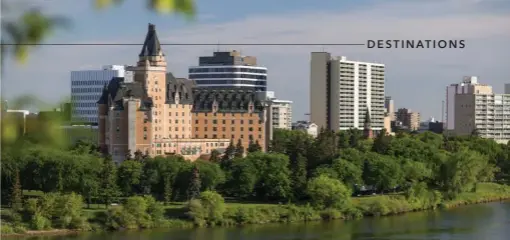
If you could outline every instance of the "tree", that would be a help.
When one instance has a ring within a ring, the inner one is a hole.
[[[240,140],[239,138],[235,148],[235,157],[242,158],[244,155],[244,146],[242,144],[241,138]]]
[[[255,152],[262,151],[262,148],[259,143],[257,139],[256,141],[250,140],[250,143],[248,147],[248,152],[251,153]]]
[[[217,150],[215,149],[211,151],[209,161],[214,162],[212,163],[216,163],[220,162],[220,152]]]
[[[200,195],[201,187],[201,182],[199,170],[197,166],[196,165],[193,169],[191,178],[190,180],[190,184],[188,190],[188,200],[194,199],[198,197]]]
[[[104,203],[106,207],[119,195],[117,183],[116,184],[117,178],[117,171],[116,166],[111,157],[112,156],[108,156],[104,159],[100,176],[101,176],[100,193],[101,198]]]
[[[391,138],[386,134],[386,129],[383,129],[377,136],[374,141],[372,148],[372,151],[376,152],[380,154],[387,154],[389,150],[390,146],[390,142]]]
[[[223,156],[221,161],[222,167],[225,167],[230,165],[230,163],[235,156],[236,154],[236,148],[234,144],[233,140],[232,138],[229,145],[226,149]]]
[[[327,176],[322,175],[313,179],[308,183],[307,192],[311,199],[314,206],[320,209],[331,208],[341,209],[345,209],[350,203],[351,191],[344,185],[338,180],[327,177]]]
[[[133,158],[132,153],[131,155],[131,151],[132,150],[128,149],[125,155],[125,160],[132,160]]]
[[[396,161],[387,156],[369,153],[367,157],[366,163],[363,172],[363,178],[365,183],[374,187],[381,191],[392,190],[396,188],[402,182],[403,174],[400,164]]]
[[[141,162],[133,160],[127,160],[122,162],[118,168],[117,172],[118,178],[118,185],[124,196],[130,196],[135,193],[139,192],[139,190],[143,168],[143,166]]]
[[[291,164],[291,176],[292,186],[295,200],[296,199],[300,199],[304,198],[307,181],[307,160],[303,155],[299,154],[298,155],[295,160],[295,161],[296,162]]]
[[[170,176],[166,175],[165,177],[164,175],[164,203],[166,204],[170,203],[170,202],[172,198],[172,181]]]
[[[20,212],[23,208],[23,202],[22,189],[20,181],[19,171],[18,170],[15,174],[14,184],[13,184],[11,192],[11,207],[14,212]]]

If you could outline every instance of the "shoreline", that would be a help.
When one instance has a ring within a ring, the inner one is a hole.
[[[474,199],[468,200],[453,200],[440,204],[434,208],[418,209],[414,209],[396,213],[383,214],[375,215],[374,214],[370,215],[364,213],[360,219],[365,218],[385,216],[393,216],[405,214],[413,212],[417,212],[428,211],[434,209],[449,209],[468,205],[483,204],[497,202],[505,202],[510,200],[510,196],[488,197],[480,196],[480,198],[475,200]],[[78,235],[78,234],[94,232],[95,231],[86,231],[67,229],[54,229],[50,230],[29,230],[23,233],[0,234],[0,237],[14,238],[15,237],[26,237],[49,236],[61,236]],[[333,220],[341,220],[348,221],[353,219],[348,219],[340,217],[341,218],[335,218],[316,220],[307,220],[310,222],[325,222]],[[186,228],[182,226],[168,226],[170,227],[153,228],[156,229],[173,229]],[[262,225],[265,223],[261,222],[259,223],[235,224],[239,226],[252,225]],[[190,228],[201,228],[204,226],[198,226],[194,225]],[[278,223],[276,222],[264,222],[267,223]],[[174,219],[167,219],[170,220],[176,220]],[[106,230],[104,232],[110,232]],[[300,221],[303,222],[307,222],[307,221]],[[113,232],[117,231],[110,231]]]

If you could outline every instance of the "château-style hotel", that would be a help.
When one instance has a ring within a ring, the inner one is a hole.
[[[167,72],[167,64],[156,33],[155,25],[149,24],[148,32],[136,66],[126,67],[126,71],[133,71],[133,81],[128,81],[123,77],[115,77],[105,86],[101,97],[98,102],[99,122],[99,144],[104,152],[111,154],[113,159],[117,162],[123,161],[128,152],[132,154],[137,151],[147,153],[151,156],[179,154],[190,160],[194,160],[215,150],[222,152],[232,140],[236,143],[240,138],[245,149],[252,142],[258,142],[265,151],[272,132],[270,107],[266,107],[267,105],[265,92],[239,88],[195,88],[195,83],[191,80],[180,78],[175,78],[172,73]]]

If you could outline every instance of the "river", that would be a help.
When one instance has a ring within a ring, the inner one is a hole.
[[[204,228],[184,230],[159,230],[97,234],[90,233],[76,236],[42,237],[29,238],[33,240],[156,240],[299,240],[442,240],[510,240],[510,202],[496,202],[492,203],[466,206],[445,210],[418,212],[395,216],[372,218],[365,218],[360,220],[285,224],[255,225],[240,227],[228,227]]]

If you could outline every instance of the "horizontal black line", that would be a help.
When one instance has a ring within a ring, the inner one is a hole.
[[[209,43],[168,43],[166,44],[161,44],[159,45],[178,46],[364,46],[364,43],[227,43],[229,44],[221,43],[217,44]],[[0,45],[11,46],[141,46],[144,44],[134,43],[42,43],[38,44],[18,43],[3,43]]]

